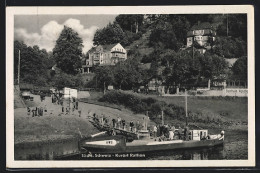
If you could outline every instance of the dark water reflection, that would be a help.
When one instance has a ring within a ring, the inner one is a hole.
[[[23,144],[15,145],[14,152],[15,152],[14,156],[15,160],[52,160],[59,157],[63,155],[69,155],[78,151],[78,144],[76,139],[72,140],[60,141],[59,142],[51,143],[35,143]]]

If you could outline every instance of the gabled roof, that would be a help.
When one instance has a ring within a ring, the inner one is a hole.
[[[116,44],[112,44],[102,45],[103,49],[103,51],[110,51],[113,47],[117,45],[119,43],[114,43]]]
[[[102,46],[104,53],[106,51],[110,51],[112,48],[118,44],[121,44],[119,43],[114,43],[116,44],[112,44],[100,45],[99,46]],[[90,53],[96,52],[96,49],[98,46],[95,47],[93,47],[87,52]]]
[[[97,47],[93,47],[87,52],[90,53],[95,52],[96,48]]]

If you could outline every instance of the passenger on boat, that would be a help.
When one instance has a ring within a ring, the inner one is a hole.
[[[112,118],[113,128],[116,128],[116,121],[117,120],[113,119]]]
[[[126,123],[124,119],[122,119],[122,124],[124,131],[125,129],[125,127]]]
[[[179,140],[180,139],[182,139],[182,130],[181,126],[179,126],[178,133]]]
[[[129,125],[130,125],[130,131],[133,131],[134,124],[133,120],[132,120]]]
[[[157,136],[157,126],[155,124],[153,130],[154,138],[158,137]]]
[[[162,141],[166,141],[166,137],[164,135],[163,133],[159,138],[160,143]]]
[[[171,128],[169,131],[169,140],[173,140],[174,134],[174,133]]]
[[[163,126],[162,131],[165,137],[168,138],[169,138],[169,126],[167,124]]]
[[[104,124],[104,115],[102,113],[100,120],[101,125],[103,126]]]
[[[189,140],[189,127],[187,125],[184,130],[184,132],[185,140]]]
[[[121,126],[121,118],[119,116],[117,119],[117,125],[119,129]]]
[[[110,125],[110,115],[107,119],[107,124]]]

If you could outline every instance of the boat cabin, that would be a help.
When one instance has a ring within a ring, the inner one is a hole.
[[[140,130],[137,134],[138,139],[150,139],[150,132],[147,130]]]
[[[190,130],[190,140],[195,140],[199,141],[203,139],[206,139],[208,135],[208,130],[202,129],[204,130]]]

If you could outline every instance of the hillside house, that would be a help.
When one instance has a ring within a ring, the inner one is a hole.
[[[215,41],[216,32],[211,29],[200,29],[196,30],[188,31],[187,36],[187,44],[186,46],[187,48],[192,46],[193,45],[193,41],[197,43],[200,47],[200,48],[196,49],[201,53],[205,53],[207,49],[208,50],[211,49],[210,43],[211,41]]]
[[[88,52],[88,59],[84,60],[87,62],[83,65],[83,73],[85,72],[89,73],[90,69],[94,66],[97,65],[101,66],[108,65],[114,65],[119,62],[127,59],[127,52],[123,46],[119,43],[115,44],[105,45],[99,45],[90,49]]]

